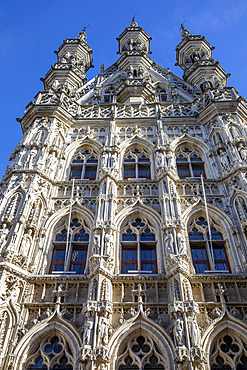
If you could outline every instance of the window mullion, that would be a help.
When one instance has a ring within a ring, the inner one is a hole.
[[[84,161],[83,165],[81,179],[84,179],[86,168],[86,164]]]

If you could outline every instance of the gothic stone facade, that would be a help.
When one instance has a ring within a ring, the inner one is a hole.
[[[233,87],[227,87],[227,75],[219,63],[212,58],[212,48],[204,36],[192,34],[182,27],[182,39],[176,49],[177,64],[184,70],[183,80],[150,59],[150,36],[133,20],[118,38],[120,58],[105,71],[103,64],[96,78],[87,82],[86,73],[92,64],[92,48],[87,44],[85,29],[74,39],[66,39],[57,52],[57,60],[43,79],[44,87],[28,105],[20,122],[23,130],[23,138],[10,156],[11,161],[1,183],[0,223],[1,282],[0,301],[0,369],[88,369],[112,370],[145,369],[247,369],[247,171],[247,103]]]

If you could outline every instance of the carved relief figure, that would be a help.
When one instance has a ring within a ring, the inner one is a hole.
[[[185,254],[187,253],[186,248],[186,243],[184,233],[182,230],[179,230],[177,234],[177,241],[178,253],[181,254]]]
[[[197,346],[200,342],[201,337],[200,336],[200,331],[195,317],[189,316],[188,319],[188,324],[189,332],[191,340],[192,347],[193,346]]]
[[[169,255],[174,253],[174,247],[173,242],[174,244],[174,239],[172,234],[170,230],[166,230],[165,244],[166,248],[166,254]]]
[[[174,329],[174,337],[176,341],[177,346],[184,346],[185,342],[184,333],[184,322],[182,318],[180,317],[178,317],[175,322]]]
[[[90,345],[91,343],[92,336],[92,332],[94,324],[94,320],[93,317],[89,317],[86,322],[85,325],[83,340],[84,345]]]
[[[110,256],[112,254],[113,246],[113,237],[112,230],[109,230],[105,235],[105,254]]]

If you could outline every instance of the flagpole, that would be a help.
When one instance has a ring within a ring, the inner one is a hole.
[[[72,234],[71,237],[70,243],[69,245],[70,225],[71,221],[72,207],[73,202],[74,184],[75,180],[73,177],[72,182],[72,187],[71,194],[70,205],[69,214],[68,225],[67,236],[66,245],[65,256],[64,269],[64,273],[67,269],[68,255],[69,250],[69,246],[71,246],[72,238]]]
[[[212,238],[210,225],[208,211],[206,197],[205,189],[204,184],[203,176],[201,173],[201,179],[203,194],[205,206],[206,217],[208,226],[209,242],[209,248],[211,252],[211,257],[213,265],[213,270],[215,270],[215,263],[213,251]],[[208,243],[208,236],[207,238],[207,245]]]

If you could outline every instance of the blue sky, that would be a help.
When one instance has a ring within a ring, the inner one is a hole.
[[[169,67],[178,77],[182,74],[180,68],[175,66],[175,48],[181,39],[179,27],[182,21],[191,33],[205,35],[207,39],[215,48],[213,55],[227,72],[232,74],[228,81],[228,86],[233,86],[239,91],[240,95],[247,97],[247,88],[246,84],[247,76],[247,0],[235,2],[228,0],[188,1],[184,0],[170,1],[127,0],[123,1],[95,0],[90,2],[83,0],[43,0],[39,2],[31,0],[0,0],[0,59],[1,63],[0,82],[1,86],[0,93],[0,127],[1,131],[0,140],[0,179],[3,174],[8,163],[9,156],[22,135],[20,125],[15,119],[22,116],[26,105],[31,101],[38,91],[43,89],[43,85],[40,80],[56,60],[56,55],[52,52],[58,49],[64,39],[76,37],[85,25],[89,25],[87,29],[88,43],[93,49],[94,68],[87,73],[89,79],[98,73],[102,63],[106,68],[116,61],[117,43],[116,39],[130,22],[134,14],[137,21],[153,39],[151,43],[152,58],[164,67]]]

